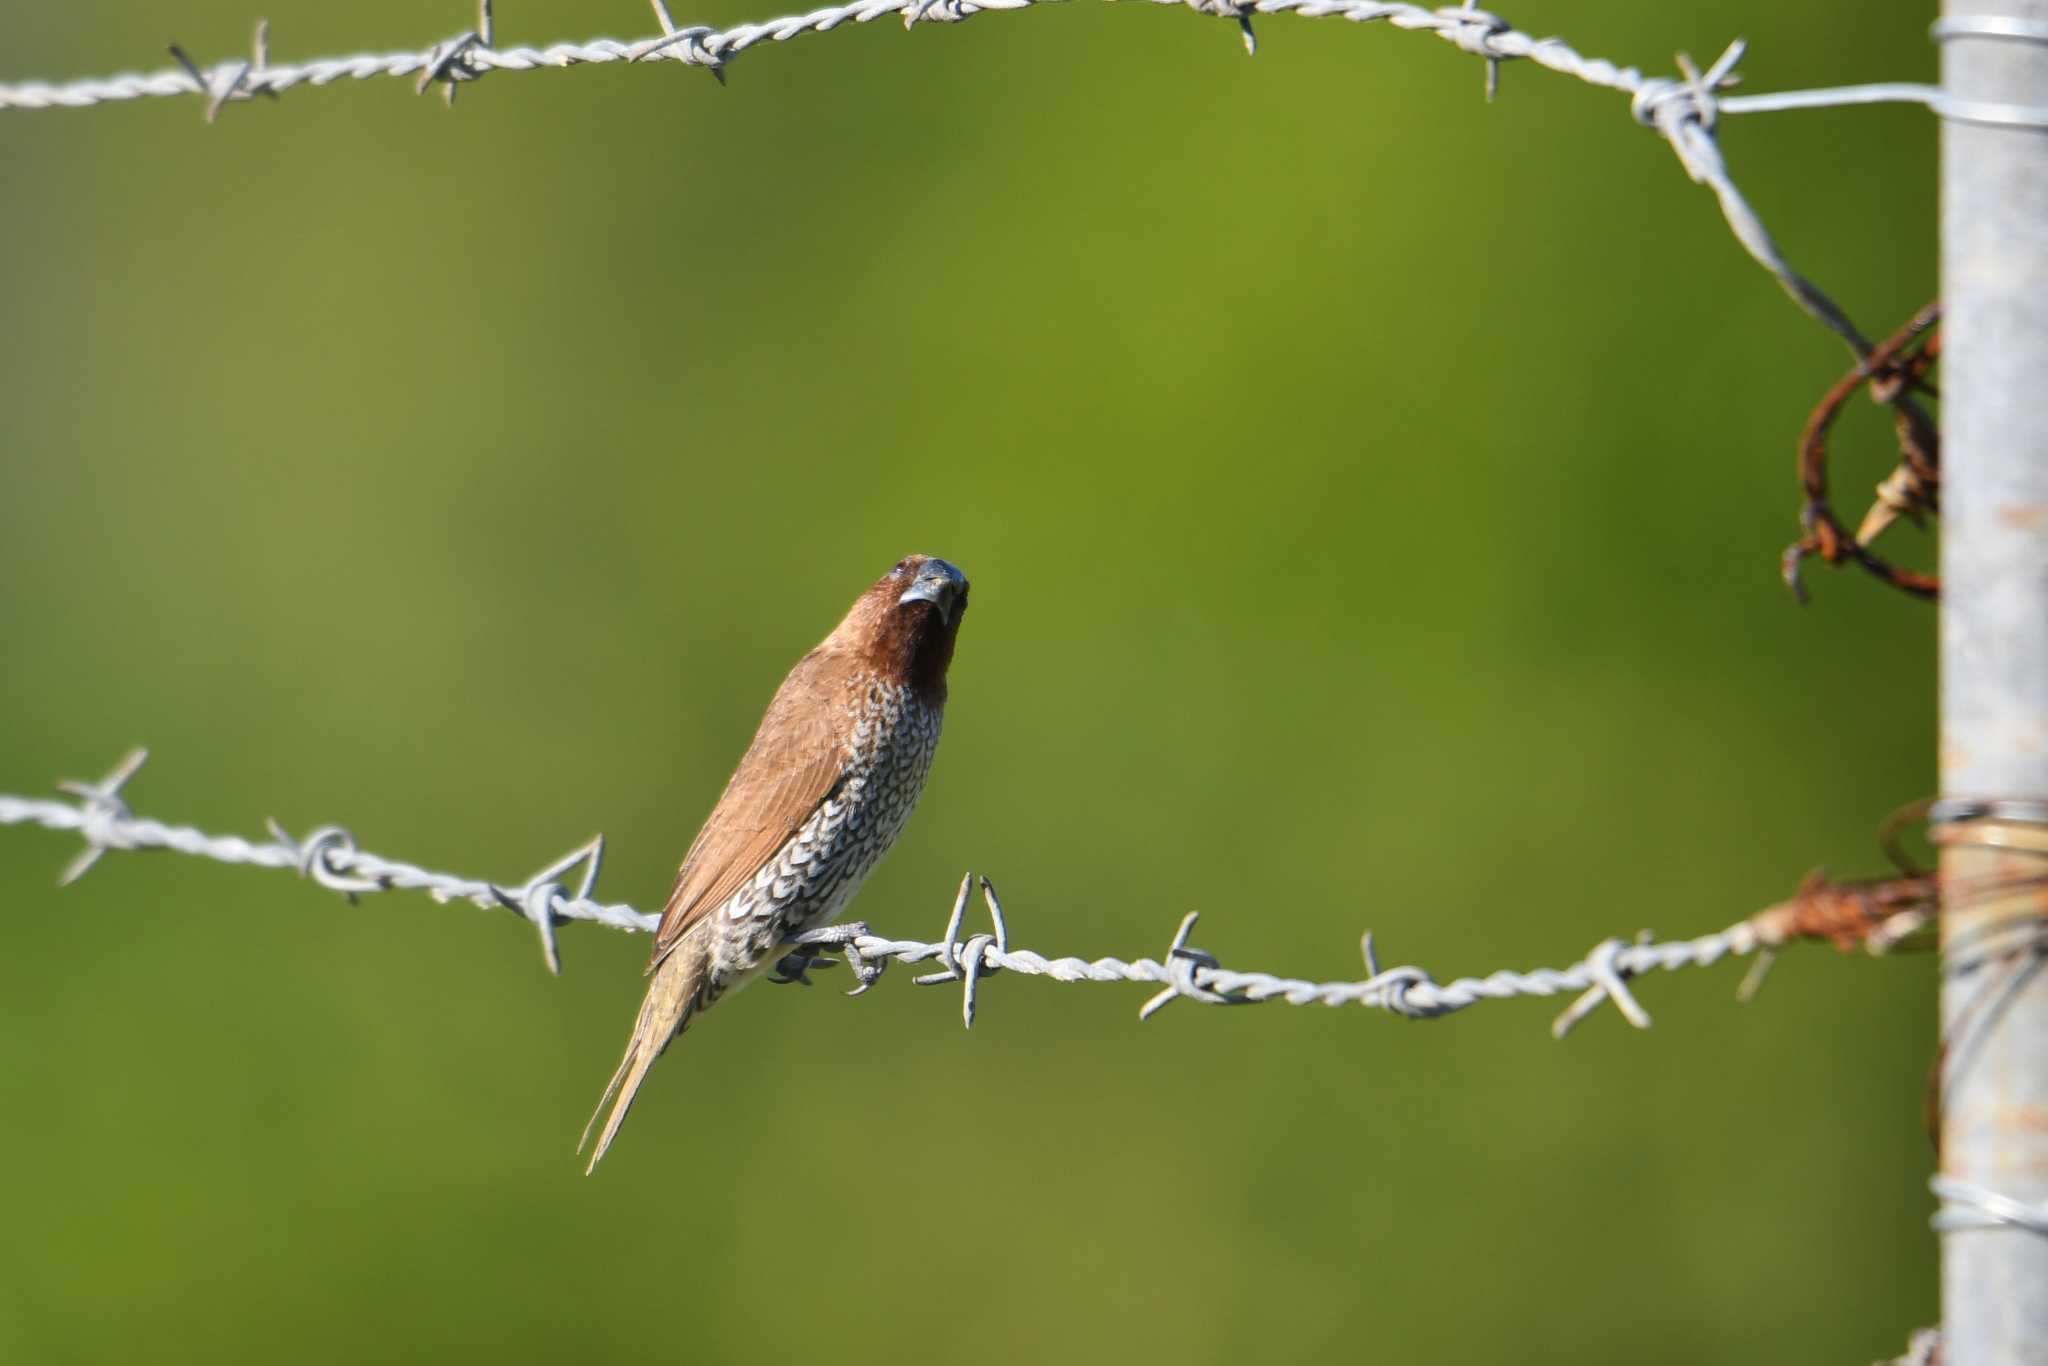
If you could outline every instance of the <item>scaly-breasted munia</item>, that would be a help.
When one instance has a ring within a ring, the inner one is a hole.
[[[684,859],[656,932],[649,985],[625,1054],[590,1123],[605,1118],[588,1170],[605,1156],[653,1062],[693,1017],[785,955],[787,937],[823,925],[839,915],[904,828],[925,782],[940,735],[950,664],[970,585],[959,569],[944,560],[917,555],[904,559],[858,598],[841,623],[793,668],[772,699],[755,737]]]

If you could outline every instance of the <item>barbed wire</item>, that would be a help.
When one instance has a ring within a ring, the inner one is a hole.
[[[1936,88],[1897,83],[1726,98],[1745,47],[1738,39],[1704,72],[1679,53],[1680,78],[1647,75],[1635,68],[1580,54],[1559,37],[1534,37],[1474,3],[1439,7],[1371,0],[1150,0],[1235,22],[1248,51],[1257,50],[1252,18],[1280,14],[1384,24],[1398,30],[1428,33],[1487,62],[1487,97],[1494,95],[1502,62],[1523,61],[1629,97],[1632,117],[1667,140],[1690,179],[1712,190],[1735,239],[1804,311],[1841,337],[1859,358],[1869,353],[1872,344],[1829,297],[1791,266],[1732,179],[1714,133],[1720,115],[1902,100],[1929,105],[1945,116],[2012,126],[2037,126],[2043,111],[1947,106]],[[200,96],[210,122],[230,103],[280,96],[291,89],[384,77],[412,79],[419,94],[439,84],[451,104],[459,87],[493,73],[623,63],[669,62],[705,67],[721,80],[733,59],[752,48],[898,15],[907,28],[926,22],[960,22],[984,12],[1024,10],[1055,0],[859,0],[723,30],[675,24],[663,0],[650,0],[661,33],[632,41],[602,38],[548,45],[497,48],[492,0],[481,0],[477,27],[420,50],[356,54],[291,63],[270,61],[268,23],[259,24],[250,58],[203,67],[175,44],[169,49],[178,67],[61,82],[0,83],[0,109],[80,108],[153,97]]]
[[[1011,946],[1006,916],[992,880],[969,872],[959,884],[941,940],[896,939],[874,934],[861,922],[794,935],[773,980],[810,985],[809,970],[836,965],[826,954],[835,950],[856,979],[855,996],[875,985],[889,962],[938,962],[940,969],[913,978],[914,985],[959,984],[964,1025],[974,1025],[980,982],[1005,971],[1062,982],[1135,983],[1159,987],[1138,1011],[1141,1022],[1179,998],[1206,1004],[1360,1005],[1410,1019],[1438,1019],[1486,1001],[1577,994],[1551,1025],[1560,1039],[1601,1006],[1610,1002],[1631,1025],[1644,1030],[1653,1022],[1628,985],[1641,976],[1754,955],[1737,997],[1750,1000],[1779,948],[1801,940],[1824,940],[1881,953],[1926,929],[1943,899],[1938,880],[1917,872],[1891,881],[1831,882],[1814,874],[1794,897],[1717,933],[1676,941],[1606,939],[1565,969],[1506,970],[1440,983],[1417,965],[1381,968],[1370,931],[1360,941],[1368,976],[1359,980],[1321,982],[1229,968],[1189,942],[1198,914],[1184,916],[1163,959],[1054,957]],[[632,932],[652,933],[660,917],[594,898],[605,849],[601,834],[514,886],[434,871],[361,850],[345,828],[328,824],[296,839],[271,820],[269,843],[134,816],[121,793],[148,757],[138,748],[99,781],[59,783],[75,802],[0,794],[0,826],[27,824],[80,834],[86,845],[59,877],[60,887],[76,881],[108,851],[168,850],[223,863],[293,870],[352,901],[366,893],[420,889],[437,900],[512,911],[536,926],[548,970],[560,972],[557,924],[584,920]],[[1981,1185],[1937,1174],[1929,1182],[1940,1207],[1930,1221],[1937,1231],[2006,1230],[2048,1237],[2048,1206],[2030,1204]],[[1948,972],[1963,972],[2048,954],[2048,917],[2030,916],[1997,927],[1989,942],[1952,950]],[[2001,817],[2048,827],[2048,815],[1969,809],[1935,813],[1947,831],[1940,842],[1997,841],[1996,834],[1955,834],[1956,827]],[[989,914],[991,928],[962,937],[966,915],[977,888]],[[1969,888],[1993,894],[2043,885],[2039,876]],[[564,880],[580,869],[573,893]]]
[[[1560,1038],[1601,1005],[1610,1003],[1636,1028],[1649,1028],[1652,1019],[1631,992],[1628,982],[1653,972],[1704,966],[1839,932],[1765,914],[1715,934],[1675,941],[1607,939],[1565,969],[1506,970],[1440,983],[1418,966],[1381,967],[1370,932],[1362,939],[1366,978],[1324,982],[1230,969],[1188,941],[1198,915],[1185,916],[1162,959],[1051,957],[1013,946],[999,896],[991,880],[969,873],[960,883],[942,939],[929,941],[878,936],[859,923],[798,935],[781,965],[782,980],[808,982],[807,969],[832,965],[822,952],[839,950],[865,992],[888,962],[938,962],[938,970],[913,979],[920,985],[955,983],[961,987],[963,1021],[972,1027],[981,981],[1005,971],[1062,982],[1135,983],[1159,987],[1139,1011],[1143,1020],[1178,998],[1216,1005],[1280,1002],[1291,1005],[1366,1006],[1411,1019],[1436,1019],[1487,1001],[1574,995],[1551,1029]],[[122,793],[148,756],[136,749],[101,781],[59,784],[75,801],[0,795],[0,826],[25,824],[80,834],[86,845],[60,877],[60,886],[76,881],[108,851],[167,850],[218,862],[290,870],[354,901],[359,895],[396,890],[422,890],[438,901],[513,911],[535,926],[549,971],[560,972],[557,925],[582,920],[632,932],[653,932],[659,917],[594,897],[605,845],[601,835],[514,885],[432,871],[363,851],[343,827],[328,824],[296,839],[272,821],[267,843],[136,817]],[[1889,943],[1924,924],[1923,910],[1884,911],[1867,927],[1873,945],[1883,925]],[[977,887],[990,917],[990,929],[962,936],[966,913]]]
[[[751,47],[900,15],[907,29],[923,22],[960,22],[984,12],[1023,10],[1057,0],[859,0],[719,31],[707,26],[676,27],[662,0],[652,0],[663,33],[630,41],[602,37],[535,47],[496,48],[493,5],[484,0],[476,27],[421,50],[367,53],[273,65],[268,59],[268,24],[259,24],[252,58],[200,69],[173,48],[179,67],[54,83],[34,81],[0,84],[0,109],[79,108],[145,98],[202,95],[212,106],[279,94],[301,85],[320,87],[348,80],[413,77],[419,94],[437,83],[455,87],[496,71],[528,71],[576,66],[663,61],[721,69]],[[1384,22],[1399,30],[1429,32],[1489,62],[1490,85],[1502,61],[1525,59],[1583,81],[1633,95],[1659,80],[1601,59],[1583,57],[1558,37],[1537,39],[1473,4],[1437,8],[1371,0],[1149,0],[1231,20],[1247,35],[1254,15],[1293,13],[1305,18],[1340,18],[1359,23]]]

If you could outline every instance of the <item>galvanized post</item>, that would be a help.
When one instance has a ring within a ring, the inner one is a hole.
[[[2048,1366],[2048,1234],[1985,1211],[2002,1197],[2039,1209],[2048,1198],[2048,967],[2038,930],[2047,899],[2038,890],[1981,895],[2000,880],[2048,873],[2048,710],[2048,129],[2028,127],[2027,111],[2048,111],[2048,0],[1944,0],[1941,23],[1943,88],[1941,250],[1944,311],[1942,432],[1941,785],[1949,815],[1979,818],[1948,826],[1955,839],[1941,861],[1950,896],[1943,922],[1942,1172],[1945,1192],[1942,1243],[1943,1360],[1946,1366]],[[2033,853],[1989,845],[2038,845]]]

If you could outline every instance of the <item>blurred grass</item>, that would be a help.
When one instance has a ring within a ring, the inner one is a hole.
[[[1794,525],[1793,438],[1843,357],[1736,248],[1711,204],[1613,96],[1513,64],[1489,107],[1478,63],[1420,35],[1271,18],[1249,62],[1228,26],[1139,7],[1079,5],[903,34],[884,24],[743,56],[725,92],[697,72],[610,69],[484,81],[449,115],[391,81],[233,107],[209,130],[195,101],[0,117],[7,495],[0,499],[0,790],[35,791],[150,743],[138,809],[227,831],[342,820],[378,852],[510,880],[603,828],[609,894],[652,905],[782,672],[878,570],[913,548],[957,558],[977,584],[944,752],[917,821],[858,909],[888,932],[933,934],[963,866],[998,877],[1020,942],[1049,952],[1156,954],[1188,907],[1225,962],[1324,977],[1355,974],[1357,932],[1441,975],[1563,961],[1610,932],[1713,929],[1788,891],[1811,864],[1870,869],[1877,818],[1932,785],[1932,615],[1865,582],[1815,572],[1816,605],[1797,611],[1773,577]],[[514,921],[394,896],[352,909],[276,875],[118,856],[57,897],[65,841],[20,830],[0,837],[4,1209],[0,1361],[751,1360],[1203,1361],[1340,1354],[1552,1361],[1869,1360],[1935,1313],[1918,1112],[1933,1009],[1925,964],[1801,954],[1744,1010],[1731,971],[1645,985],[1654,1034],[1603,1017],[1558,1047],[1541,1006],[1504,1006],[1423,1028],[1356,1013],[1176,1010],[1138,1030],[1138,994],[998,979],[967,1036],[946,993],[748,992],[665,1062],[603,1177],[586,1182],[569,1151],[631,1018],[642,946],[571,929],[557,982]],[[1730,163],[1792,258],[1878,332],[1931,294],[1933,127],[1920,111],[1864,110],[1727,122]],[[1508,16],[1646,70],[1745,34],[1756,89],[1927,74],[1923,19],[1735,0],[1668,15],[1607,0]],[[0,4],[9,78],[155,66],[170,35],[206,59],[244,49],[251,11],[227,2]],[[277,56],[426,44],[469,17],[372,0],[269,7]],[[644,32],[639,8],[533,0],[500,10],[501,43]],[[1844,491],[1881,476],[1882,427],[1860,413],[1839,444]],[[767,11],[720,0],[677,18],[724,24]]]

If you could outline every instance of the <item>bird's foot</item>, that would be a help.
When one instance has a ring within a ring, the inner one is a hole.
[[[813,985],[808,974],[813,967],[828,968],[836,964],[836,960],[796,950],[789,952],[779,959],[764,980],[776,985],[796,984],[806,986]]]
[[[826,956],[821,950],[837,949],[855,977],[858,985],[848,994],[859,995],[880,979],[886,960],[870,960],[859,952],[856,941],[871,933],[864,921],[823,927],[790,936],[785,942],[795,947],[778,961],[767,980],[773,983],[811,985],[808,973],[813,968],[823,969],[835,966],[840,960]]]

